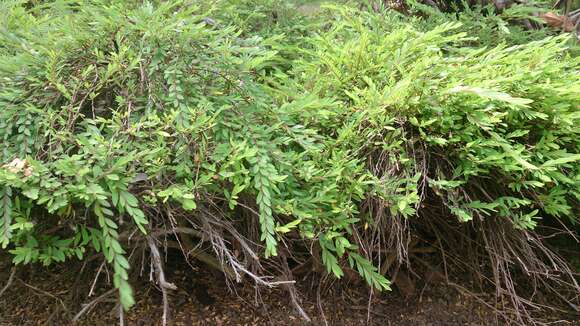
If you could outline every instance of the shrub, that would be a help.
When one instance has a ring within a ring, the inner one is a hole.
[[[517,46],[499,45],[490,49],[459,46],[469,39],[459,23],[446,23],[426,32],[404,25],[388,22],[377,16],[366,16],[353,10],[339,9],[336,26],[327,33],[311,38],[313,48],[305,58],[295,63],[292,75],[298,89],[310,97],[332,98],[341,104],[327,125],[317,125],[316,129],[333,128],[334,149],[338,146],[365,159],[373,158],[373,152],[385,156],[379,178],[386,177],[374,190],[378,193],[395,192],[390,186],[392,176],[400,183],[402,174],[408,176],[402,189],[415,189],[412,198],[402,197],[391,202],[391,209],[406,216],[414,215],[415,210],[404,211],[412,203],[418,203],[422,190],[417,189],[417,173],[421,174],[421,185],[434,191],[461,221],[470,221],[475,216],[499,215],[510,220],[516,228],[533,229],[541,210],[546,216],[567,217],[572,224],[576,221],[573,209],[578,198],[578,129],[577,100],[580,96],[580,78],[577,73],[578,58],[566,54],[567,37],[552,37]],[[327,122],[313,117],[309,111],[300,110],[301,121]],[[392,168],[391,176],[382,174]]]
[[[145,235],[158,225],[181,225],[172,216],[195,218],[194,211],[213,210],[212,206],[225,206],[221,218],[232,219],[241,196],[253,202],[249,218],[258,220],[266,258],[277,255],[277,236],[299,226],[304,237],[321,239],[323,262],[339,277],[342,273],[336,259],[348,252],[351,262],[369,282],[379,288],[388,288],[388,282],[343,236],[351,223],[355,222],[356,201],[362,199],[368,182],[360,164],[342,153],[329,156],[318,153],[321,146],[318,135],[304,128],[284,112],[285,107],[275,107],[264,86],[256,81],[271,64],[275,55],[260,37],[241,38],[233,27],[215,28],[206,22],[207,14],[195,6],[179,2],[133,6],[128,2],[105,5],[101,3],[36,8],[43,19],[16,8],[6,19],[18,21],[33,20],[31,27],[4,34],[5,53],[2,60],[3,90],[0,134],[4,140],[3,160],[8,164],[0,176],[3,187],[2,246],[11,245],[15,263],[41,262],[48,264],[75,257],[82,259],[88,248],[103,253],[115,271],[115,286],[119,288],[121,301],[127,309],[133,302],[128,281],[129,262],[121,240],[136,227]],[[48,229],[54,232],[48,236],[41,235]],[[160,210],[170,212],[158,218]],[[327,159],[335,160],[330,168]]]
[[[40,262],[46,265],[71,259],[86,259],[87,252],[101,252],[115,271],[114,281],[125,309],[134,303],[128,275],[136,256],[127,253],[136,246],[153,246],[158,235],[167,233],[181,239],[191,234],[214,249],[214,264],[239,281],[244,274],[261,284],[271,284],[263,277],[276,269],[263,267],[263,260],[287,271],[286,255],[321,260],[327,271],[341,278],[347,263],[376,289],[390,289],[385,273],[375,265],[396,239],[389,226],[398,223],[426,223],[434,206],[447,217],[463,223],[499,219],[510,224],[522,240],[542,217],[576,223],[579,182],[578,99],[580,95],[579,60],[568,53],[566,36],[548,37],[518,45],[500,44],[481,48],[471,35],[472,27],[455,22],[437,24],[399,15],[367,12],[345,6],[329,7],[321,17],[308,18],[292,13],[283,2],[269,1],[254,9],[252,1],[184,2],[95,1],[55,2],[26,7],[19,1],[4,1],[0,39],[0,136],[4,143],[0,173],[0,244],[12,253],[15,264]],[[409,242],[399,244],[398,259],[403,260]]]

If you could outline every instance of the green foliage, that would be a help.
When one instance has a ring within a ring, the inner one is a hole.
[[[174,214],[193,220],[206,211],[219,211],[221,220],[257,223],[266,258],[275,257],[286,239],[294,237],[318,246],[327,271],[341,278],[348,263],[375,289],[389,289],[389,282],[378,270],[357,235],[376,218],[362,213],[365,200],[380,199],[388,215],[412,219],[426,214],[420,205],[426,193],[437,198],[448,212],[462,222],[493,216],[509,219],[516,228],[533,229],[541,217],[565,218],[574,223],[580,184],[578,112],[580,93],[579,60],[568,53],[566,37],[529,36],[526,42],[477,38],[477,23],[441,22],[441,16],[424,21],[395,14],[367,12],[346,6],[327,7],[321,15],[308,18],[295,13],[285,1],[162,1],[142,2],[97,0],[84,2],[58,1],[28,7],[21,1],[3,1],[0,19],[0,137],[4,145],[0,158],[0,244],[14,255],[14,263],[50,263],[83,258],[88,250],[102,253],[114,271],[114,281],[125,309],[134,303],[129,277],[131,263],[126,240],[136,229],[145,234],[158,225],[175,224]]]
[[[328,33],[313,37],[314,48],[304,60],[294,64],[295,69],[291,73],[303,92],[342,101],[341,116],[335,138],[346,150],[367,155],[378,150],[389,156],[386,166],[398,165],[406,171],[407,180],[396,186],[397,191],[408,189],[406,193],[415,194],[413,200],[407,196],[393,200],[378,184],[377,194],[388,201],[401,211],[417,203],[417,166],[424,163],[412,151],[421,152],[428,167],[422,174],[434,191],[461,221],[471,221],[474,215],[485,216],[496,214],[512,220],[516,228],[534,229],[540,210],[549,215],[568,218],[575,223],[573,208],[578,198],[578,121],[577,107],[580,96],[579,59],[566,54],[567,37],[547,38],[517,46],[500,45],[490,48],[461,47],[469,38],[463,26],[457,23],[445,23],[425,32],[406,25],[398,26],[399,17],[386,18],[342,7],[333,9],[338,22]]]

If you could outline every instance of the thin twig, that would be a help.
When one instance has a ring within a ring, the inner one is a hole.
[[[0,291],[0,298],[6,290],[10,287],[13,282],[14,277],[17,271],[16,266],[13,266],[10,273],[8,280],[5,286]]]
[[[48,292],[33,286],[27,283],[20,279],[16,279],[25,286],[33,290],[50,297],[54,299],[60,303],[64,310],[64,311],[68,311],[64,303],[61,299],[54,295]]]
[[[104,266],[106,261],[103,261],[99,268],[95,277],[92,283],[88,296],[91,297],[93,294],[94,289],[98,279],[103,267]]]
[[[84,305],[84,307],[76,314],[72,320],[73,324],[77,322],[84,314],[89,312],[91,308],[99,302],[106,298],[108,296],[115,292],[117,290],[114,288],[112,288],[90,302]]]

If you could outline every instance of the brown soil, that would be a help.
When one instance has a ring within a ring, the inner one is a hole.
[[[405,299],[401,291],[396,288],[391,292],[372,296],[371,302],[372,310],[368,311],[369,289],[363,284],[339,287],[335,285],[329,290],[322,290],[320,305],[324,313],[323,317],[316,300],[319,281],[311,277],[296,283],[303,296],[303,308],[312,319],[312,325],[332,325],[487,325],[502,324],[490,310],[449,287],[417,281],[415,291]],[[253,286],[227,284],[222,276],[205,267],[171,266],[171,258],[166,267],[168,280],[176,284],[179,290],[171,295],[172,319],[175,325],[303,325],[307,324],[299,315],[291,304],[288,293],[282,289],[261,289],[258,293]],[[47,268],[39,266],[21,267],[11,286],[0,299],[0,325],[67,325],[85,305],[112,288],[104,268],[96,283],[93,296],[87,297],[101,262],[96,259],[83,267],[81,262]],[[134,309],[125,314],[125,325],[160,325],[162,313],[162,297],[158,288],[149,281],[149,268],[146,264],[143,270],[134,270],[135,274],[142,273],[141,284],[133,283],[136,293],[137,303]],[[79,320],[79,325],[113,325],[119,323],[119,313],[114,290]],[[0,289],[6,283],[11,269],[8,258],[0,259]]]

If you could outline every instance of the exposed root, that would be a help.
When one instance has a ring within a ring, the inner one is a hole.
[[[291,282],[283,285],[290,295],[291,301],[294,307],[302,318],[307,322],[311,322],[310,318],[303,309],[300,303],[298,298],[298,294],[295,286]],[[285,268],[284,275],[285,280],[293,282],[293,277],[286,258],[285,255],[282,255],[282,259],[284,268]]]
[[[328,326],[328,322],[325,315],[323,305],[322,307],[321,298],[321,290],[322,286],[324,283],[324,277],[319,283],[317,287],[317,292],[316,290],[317,296],[317,306],[325,325],[326,326]]]
[[[575,293],[580,293],[580,288],[574,277],[573,272],[564,260],[548,248],[536,233],[515,229],[507,223],[498,219],[483,220],[484,224],[480,233],[487,250],[488,259],[492,268],[497,298],[507,294],[519,322],[526,323],[533,321],[532,310],[539,310],[549,307],[536,302],[535,297],[540,286],[557,297],[574,310],[578,311],[577,304],[562,295],[561,290],[566,289]],[[527,281],[533,285],[534,291],[525,298],[519,293],[514,271],[514,265],[527,276]]]
[[[257,245],[241,235],[233,225],[229,223],[227,219],[216,216],[216,214],[208,209],[203,209],[199,219],[201,222],[201,227],[216,256],[223,266],[228,266],[232,268],[235,276],[235,281],[241,282],[242,276],[246,276],[253,280],[256,284],[268,287],[272,287],[285,284],[291,284],[296,283],[293,281],[274,281],[272,276],[259,276],[266,271],[261,264],[257,253],[252,248],[252,246],[256,247]],[[235,241],[241,252],[235,253],[231,248],[232,242]],[[226,238],[225,234],[229,235],[230,240]],[[238,258],[240,256],[244,257],[242,261]]]
[[[16,265],[11,268],[11,271],[6,284],[5,285],[0,291],[0,298],[4,293],[12,284],[17,271]]]
[[[124,312],[123,308],[121,304],[118,304],[119,323],[119,326],[124,326]]]
[[[480,288],[485,292],[491,285],[495,290],[496,303],[484,302],[507,322],[522,324],[535,324],[540,321],[535,317],[538,311],[559,311],[558,306],[566,305],[577,312],[579,288],[573,272],[564,260],[546,246],[540,235],[535,232],[517,230],[505,219],[491,217],[484,219],[477,219],[470,224],[451,223],[450,217],[434,214],[422,218],[430,222],[421,225],[422,233],[433,235],[444,234],[445,236],[438,236],[434,244],[443,257],[444,267],[455,274],[471,275],[478,283]],[[481,302],[483,299],[473,291],[450,281],[446,272],[447,283]],[[552,301],[542,305],[540,293],[547,293],[552,298],[560,298],[560,303]],[[424,262],[420,258],[413,261]]]
[[[158,248],[153,237],[149,236],[148,235],[147,240],[148,244],[151,251],[152,259],[152,263],[154,267],[156,274],[158,283],[161,289],[163,297],[163,311],[162,322],[163,326],[167,325],[169,317],[169,300],[167,290],[177,290],[177,287],[173,284],[166,281],[164,271],[162,266],[162,262]]]

